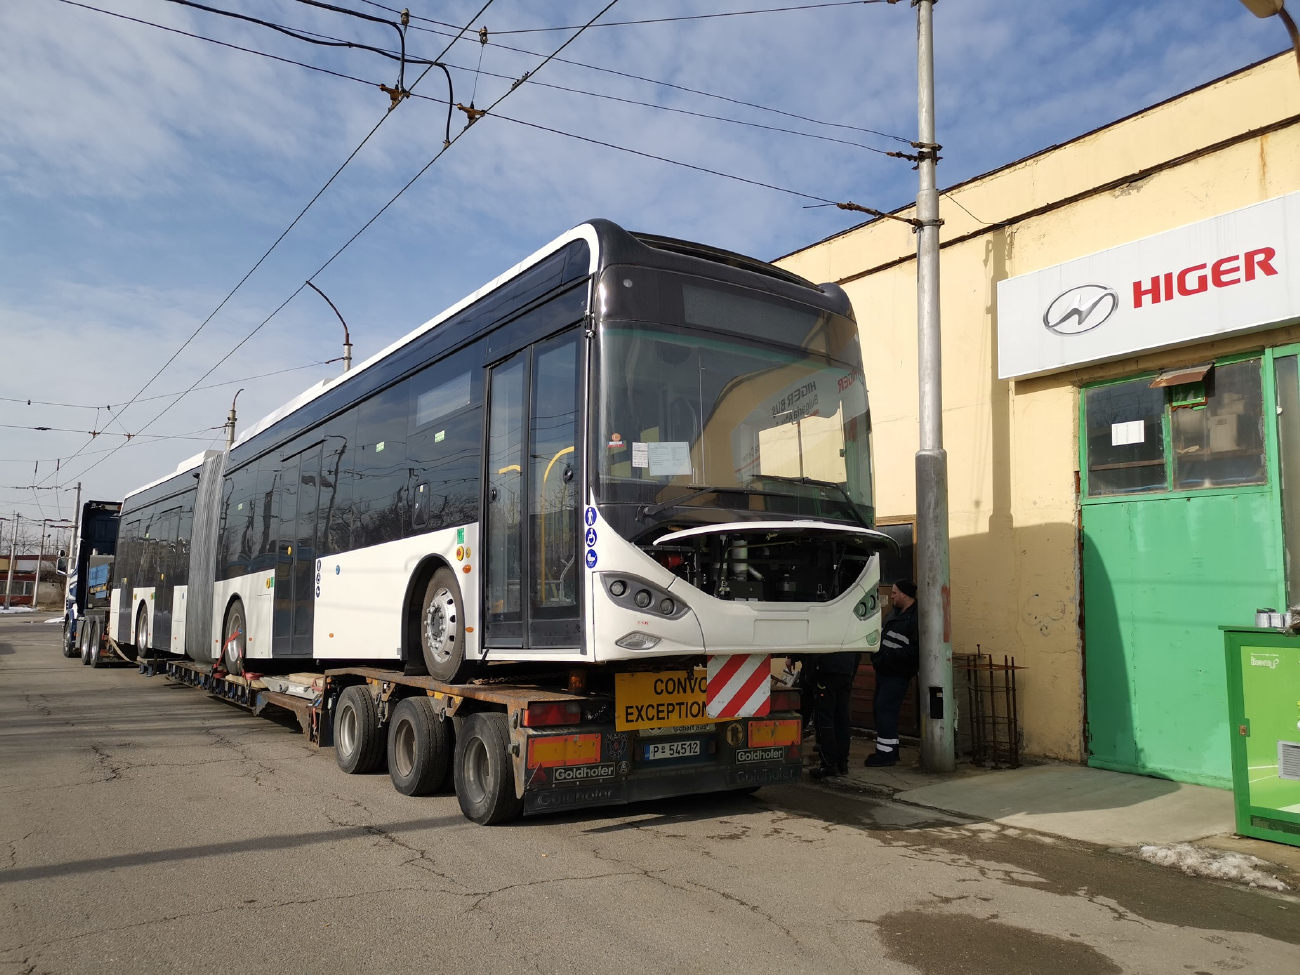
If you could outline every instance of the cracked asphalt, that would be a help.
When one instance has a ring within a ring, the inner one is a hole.
[[[0,620],[0,975],[111,972],[690,972],[1055,973],[1300,972],[1300,900],[1183,876],[1116,853],[804,784],[761,791],[756,797],[706,797],[650,803],[482,829],[463,820],[453,795],[409,799],[392,790],[386,775],[347,776],[299,735],[296,723],[257,718],[195,690],[122,667],[94,670],[59,655],[57,625]]]

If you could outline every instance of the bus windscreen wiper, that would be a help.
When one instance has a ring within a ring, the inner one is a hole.
[[[710,493],[737,493],[749,495],[762,495],[770,492],[738,486],[701,486],[683,495],[676,496],[665,501],[642,507],[638,514],[638,520],[648,517],[668,508],[684,504],[694,499]]]
[[[757,476],[754,480],[771,480],[788,483],[830,488],[838,492],[843,498],[852,516],[862,527],[867,528],[871,527],[862,517],[855,502],[845,488],[837,483],[805,476],[795,477],[776,475],[763,474]]]

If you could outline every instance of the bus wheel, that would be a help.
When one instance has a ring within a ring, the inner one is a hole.
[[[434,679],[449,683],[462,683],[468,680],[474,669],[474,662],[465,659],[464,612],[458,583],[453,572],[445,567],[437,570],[428,582],[423,600],[420,621],[421,648],[428,673]]]
[[[516,796],[513,767],[509,752],[509,733],[506,715],[498,712],[479,712],[468,716],[457,735],[454,763],[456,793],[461,810],[468,819],[481,825],[499,824],[514,819],[522,812],[523,800]]]
[[[138,610],[134,635],[135,649],[137,656],[147,655],[149,650],[149,637],[147,612],[145,606]]]
[[[69,658],[76,656],[78,652],[77,635],[77,624],[75,620],[71,620],[66,623],[64,628],[62,652],[64,657]]]
[[[376,704],[364,684],[346,687],[339,696],[334,718],[334,731],[336,762],[343,771],[350,774],[362,774],[373,772],[382,760],[384,744],[380,729]]]
[[[429,697],[409,697],[400,701],[392,713],[387,739],[387,755],[390,778],[398,792],[410,796],[424,796],[433,794],[443,782],[451,759],[446,721],[439,717]]]
[[[230,675],[243,675],[246,644],[246,632],[245,615],[241,600],[236,599],[228,611],[224,628],[221,655],[221,661]]]
[[[89,665],[93,668],[98,668],[102,662],[100,652],[100,635],[99,624],[96,622],[91,622],[88,627],[87,642],[87,654]]]

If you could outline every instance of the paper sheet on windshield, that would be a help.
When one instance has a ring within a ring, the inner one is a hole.
[[[669,442],[646,443],[646,456],[648,464],[648,473],[653,476],[688,475],[692,473],[690,458],[689,442]]]

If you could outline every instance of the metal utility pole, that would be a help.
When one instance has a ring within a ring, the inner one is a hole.
[[[41,574],[43,566],[46,534],[49,519],[43,519],[41,523],[41,534],[39,552],[36,569],[36,573],[32,603],[33,608],[36,608],[39,600],[41,579]]]
[[[11,605],[11,595],[13,582],[14,564],[16,556],[16,543],[20,516],[15,511],[11,539],[11,546],[7,574],[5,594],[5,610],[9,609]]]
[[[74,512],[74,516],[67,554],[72,565],[75,566],[79,555],[79,551],[74,551],[77,545],[82,519],[81,499],[82,483],[77,481],[76,488],[76,496]]]
[[[1285,7],[1286,0],[1241,0],[1244,6],[1261,19],[1273,16],[1278,16],[1288,32],[1297,61],[1297,68],[1300,69],[1300,28]]]
[[[950,578],[947,479],[947,455],[943,448],[939,279],[939,210],[936,170],[940,146],[936,143],[935,124],[932,20],[935,0],[913,0],[917,10],[918,54],[918,160],[917,237],[919,415],[920,449],[916,455],[919,630],[920,635],[921,743],[922,766],[929,771],[952,771],[955,766],[955,733],[950,615]]]

